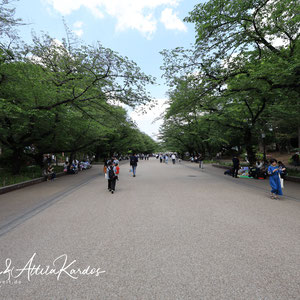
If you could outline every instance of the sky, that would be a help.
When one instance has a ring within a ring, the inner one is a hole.
[[[27,25],[19,27],[19,32],[22,39],[29,43],[32,39],[32,32],[38,35],[42,32],[48,33],[51,37],[60,40],[66,36],[63,21],[63,17],[67,25],[84,44],[95,45],[99,42],[105,47],[109,48],[137,63],[145,74],[155,76],[159,85],[149,87],[149,91],[158,104],[155,108],[143,115],[129,109],[128,113],[137,124],[140,130],[156,139],[161,121],[152,122],[165,110],[166,93],[168,88],[165,84],[160,67],[163,63],[163,57],[158,53],[164,49],[173,49],[177,47],[189,47],[195,40],[194,25],[183,22],[184,19],[197,3],[204,2],[201,0],[21,0],[13,3],[16,8],[16,16],[21,18]]]

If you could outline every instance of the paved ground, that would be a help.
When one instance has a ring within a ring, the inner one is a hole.
[[[267,198],[269,188],[267,182],[248,179],[235,179],[223,175],[223,170],[208,167],[203,171],[199,170],[196,164],[164,165],[154,160],[139,162],[136,179],[130,176],[128,165],[122,165],[120,180],[117,184],[117,192],[113,195],[106,190],[106,181],[100,173],[100,166],[77,175],[60,178],[54,182],[47,182],[0,196],[0,299],[155,299],[300,299],[300,184],[287,183],[283,200],[278,201]],[[4,282],[8,277],[17,275],[10,283]]]

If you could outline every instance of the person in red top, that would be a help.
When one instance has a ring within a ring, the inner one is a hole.
[[[114,164],[116,171],[115,173],[117,176],[118,177],[120,171],[120,167],[119,167],[118,163],[114,163]],[[118,181],[118,178],[117,179]]]

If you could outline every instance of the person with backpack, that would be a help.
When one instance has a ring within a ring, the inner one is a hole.
[[[112,194],[115,192],[116,180],[118,179],[118,175],[119,169],[118,171],[116,167],[110,160],[108,163],[107,170],[108,188],[108,189]]]
[[[132,168],[133,177],[136,177],[136,171],[138,160],[137,156],[136,155],[136,154],[132,155],[130,157],[130,165]]]

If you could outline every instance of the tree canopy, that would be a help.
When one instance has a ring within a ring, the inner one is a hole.
[[[2,56],[0,64],[0,147],[2,148],[1,163],[10,165],[15,173],[19,172],[22,165],[31,159],[42,166],[43,154],[67,152],[72,155],[76,153],[88,153],[100,156],[107,156],[116,153],[126,153],[134,147],[134,151],[151,153],[156,146],[155,142],[145,134],[141,132],[129,118],[125,109],[121,108],[120,104],[134,108],[140,105],[148,103],[152,100],[147,90],[147,85],[155,83],[155,78],[143,73],[136,63],[108,48],[103,47],[100,43],[95,47],[72,42],[67,30],[67,37],[60,42],[47,35],[34,36],[32,44],[26,45],[24,42],[18,50],[4,43],[0,43]],[[9,1],[1,1],[0,6],[6,8],[0,12],[0,35],[8,35],[21,20],[14,20],[14,10],[7,7]]]
[[[297,134],[297,128],[300,127],[299,108],[300,67],[299,34],[300,23],[299,14],[294,13],[300,9],[298,1],[238,0],[210,0],[203,4],[198,4],[184,21],[195,23],[196,33],[196,39],[194,47],[190,49],[177,48],[163,51],[164,61],[163,69],[165,77],[171,88],[170,97],[170,106],[165,117],[165,124],[184,127],[192,122],[194,127],[185,130],[192,135],[190,141],[201,141],[191,151],[186,147],[184,151],[215,153],[233,147],[241,151],[245,149],[251,164],[255,161],[255,155],[262,133],[266,133],[269,139],[276,141],[284,138],[277,135],[279,126],[288,122],[292,125],[285,136],[286,140]],[[168,140],[168,133],[162,128],[162,138]],[[180,114],[179,107],[184,108],[183,119],[178,119]],[[190,116],[196,116],[192,121]],[[294,120],[289,121],[292,115]],[[183,147],[179,142],[178,147]]]

